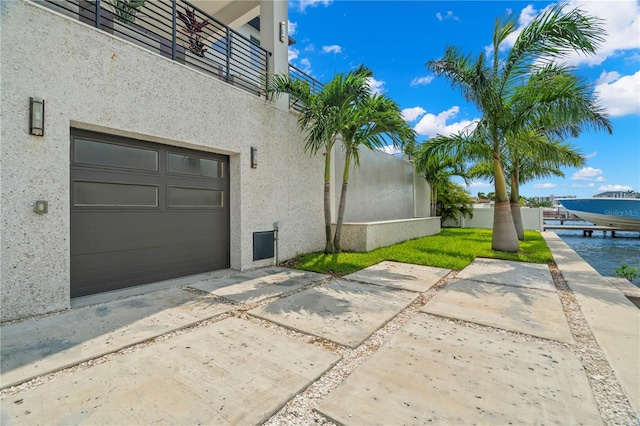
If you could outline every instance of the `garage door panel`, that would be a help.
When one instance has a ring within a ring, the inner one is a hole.
[[[222,247],[215,248],[209,244],[204,243],[181,246],[175,246],[171,251],[163,248],[152,248],[140,250],[114,253],[106,258],[100,254],[81,255],[76,258],[76,267],[72,273],[72,280],[75,284],[71,292],[71,297],[76,297],[114,289],[114,284],[118,283],[117,288],[121,288],[150,283],[173,278],[206,272],[217,269],[223,269],[227,267],[225,261],[211,262],[224,256],[226,250]]]
[[[72,213],[74,228],[82,231],[73,233],[72,255],[92,253],[100,253],[131,250],[206,242],[227,245],[228,241],[228,228],[224,224],[229,222],[225,212],[205,211],[201,212],[159,212],[152,214],[145,212],[132,213],[122,212],[114,212],[100,213],[92,212]]]
[[[137,250],[115,252],[106,257],[101,253],[77,255],[77,266],[72,273],[73,277],[81,281],[89,281],[95,276],[98,281],[108,276],[110,281],[116,281],[120,278],[128,277],[137,274],[143,276],[153,273],[169,272],[182,264],[188,270],[202,266],[210,265],[213,258],[224,250],[206,243],[183,245],[169,248],[163,247],[154,247]]]
[[[228,157],[225,156],[75,130],[72,132],[71,165],[71,296],[75,297],[220,269],[229,268],[229,194]]]

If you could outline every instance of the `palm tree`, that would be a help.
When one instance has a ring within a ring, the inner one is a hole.
[[[532,180],[551,176],[564,177],[564,173],[560,168],[564,166],[580,167],[585,164],[585,158],[576,148],[568,144],[555,140],[551,140],[544,136],[531,131],[522,133],[509,150],[508,155],[502,159],[509,182],[511,212],[519,241],[524,239],[524,229],[521,216],[519,186]],[[493,168],[491,162],[486,161],[474,165],[469,171],[470,176],[475,177],[493,179]]]
[[[470,196],[466,190],[459,185],[455,183],[449,178],[438,183],[439,192],[443,195],[437,199],[437,215],[440,216],[441,224],[445,222],[448,219],[458,220],[465,216],[473,217],[473,208]]]
[[[548,64],[539,71],[532,74],[525,85],[519,87],[507,106],[509,120],[513,125],[506,136],[506,142],[510,165],[510,199],[511,211],[519,240],[523,240],[524,236],[519,200],[519,184],[537,178],[552,175],[565,177],[563,173],[558,169],[562,166],[582,167],[586,160],[572,147],[559,143],[567,137],[576,137],[586,128],[590,127],[596,130],[604,130],[611,134],[612,126],[606,114],[595,102],[591,95],[592,87],[563,67],[553,64]]]
[[[445,182],[449,182],[451,177],[456,176],[462,177],[467,181],[467,173],[464,166],[464,159],[457,159],[451,156],[446,156],[439,152],[432,152],[428,149],[429,145],[429,140],[418,147],[415,152],[413,159],[417,173],[423,176],[428,183],[430,188],[430,216],[437,216],[438,191]]]
[[[338,138],[345,116],[354,103],[359,103],[371,93],[366,79],[372,75],[371,71],[362,66],[346,74],[338,74],[318,92],[313,92],[307,81],[291,79],[288,74],[270,75],[268,81],[268,92],[278,96],[284,94],[290,95],[292,102],[300,107],[300,114],[298,120],[299,127],[305,134],[305,151],[315,155],[322,150],[325,157],[324,180],[324,213],[326,242],[325,253],[335,253],[333,242],[331,224],[330,196],[331,174],[331,152]]]
[[[434,74],[448,78],[453,86],[460,89],[467,100],[475,104],[482,116],[471,136],[467,142],[473,145],[472,151],[484,158],[488,155],[492,162],[496,202],[494,213],[492,248],[499,251],[514,252],[519,251],[519,242],[511,212],[502,160],[508,134],[517,132],[518,127],[526,123],[526,115],[519,121],[513,121],[509,109],[509,104],[514,98],[523,82],[530,76],[540,74],[540,81],[557,69],[549,66],[553,61],[575,51],[585,54],[593,54],[602,40],[603,27],[599,19],[585,15],[578,8],[563,14],[563,5],[557,5],[538,15],[523,29],[504,59],[500,59],[499,55],[504,41],[517,30],[516,18],[513,14],[503,22],[496,20],[493,36],[493,62],[489,62],[483,52],[475,58],[462,54],[456,47],[448,47],[443,58],[427,62],[427,66]],[[545,96],[537,97],[538,111],[545,105],[551,105],[554,99],[554,92],[544,91]]]
[[[383,147],[390,141],[393,146],[402,148],[406,145],[413,146],[416,135],[414,131],[402,117],[402,113],[396,103],[388,97],[378,94],[371,94],[358,102],[353,102],[343,118],[343,122],[340,128],[340,133],[345,152],[345,159],[342,185],[334,241],[335,251],[340,251],[341,232],[344,219],[350,167],[352,161],[357,167],[361,163],[359,154],[361,148],[372,149]]]

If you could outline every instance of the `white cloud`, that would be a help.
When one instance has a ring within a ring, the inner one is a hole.
[[[422,85],[426,85],[432,82],[434,78],[434,76],[425,76],[427,77],[423,77],[415,78],[411,81],[410,86]]]
[[[314,52],[315,50],[315,46],[313,44],[309,44],[305,46],[304,49],[305,52]]]
[[[602,19],[602,24],[605,36],[595,55],[587,56],[576,53],[569,55],[566,60],[567,64],[576,66],[580,64],[599,65],[606,59],[621,51],[640,49],[640,14],[637,1],[618,1],[614,3],[603,1],[569,0],[563,10],[568,11],[578,8],[588,15]],[[506,38],[501,47],[505,49],[511,48],[517,37],[525,26],[539,13],[531,4],[520,11],[516,30]],[[485,50],[490,56],[493,47],[487,46]]]
[[[297,27],[297,23],[295,22],[288,21],[288,34],[292,36],[293,35],[296,33]]]
[[[477,124],[477,120],[463,120],[452,123],[446,123],[451,119],[455,118],[459,111],[459,106],[453,106],[453,107],[436,115],[429,113],[424,115],[414,128],[415,131],[420,135],[431,137],[440,134],[446,136],[459,132],[465,129],[473,130]]]
[[[302,71],[307,74],[311,74],[312,70],[311,69],[311,65],[309,59],[305,58],[302,58],[299,63],[299,67],[301,70]]]
[[[593,183],[589,183],[587,184],[573,184],[572,183],[571,188],[592,188],[596,185]]]
[[[322,47],[322,51],[325,53],[342,53],[342,49],[341,46],[337,45],[330,45],[328,46],[324,46]]]
[[[368,76],[367,81],[373,93],[380,94],[384,92],[386,90],[382,87],[385,83],[385,82],[381,80],[377,80],[373,77],[369,77]]]
[[[383,152],[387,153],[391,155],[397,155],[402,153],[402,150],[391,145],[388,145],[377,149]]]
[[[606,36],[596,54],[588,57],[573,55],[568,62],[571,66],[583,63],[594,65],[601,64],[605,59],[620,51],[640,48],[640,13],[637,1],[617,1],[613,3],[602,1],[569,0],[565,11],[578,7],[589,15],[603,19],[603,25]]]
[[[576,172],[575,172],[571,178],[573,180],[584,180],[588,181],[590,180],[594,180],[604,172],[600,169],[596,169],[591,167],[586,167]]]
[[[599,191],[633,191],[633,187],[625,185],[603,185],[598,188]]]
[[[603,71],[595,87],[594,94],[598,97],[600,105],[605,108],[612,117],[634,114],[640,114],[640,70],[634,74],[622,76],[618,73],[614,71],[610,72]]]
[[[427,112],[423,108],[418,106],[418,107],[407,108],[402,110],[402,116],[404,120],[408,122],[412,122],[426,113]]]
[[[587,159],[590,159],[595,157],[597,155],[597,151],[594,151],[593,153],[583,156]]]
[[[303,11],[308,7],[314,7],[319,5],[323,5],[326,7],[332,3],[332,0],[300,0],[299,3],[299,8],[302,12]]]
[[[602,176],[600,176],[596,178],[595,181],[596,182],[603,182],[607,180],[607,179]]]
[[[454,11],[447,11],[444,15],[441,13],[440,12],[436,13],[436,18],[440,21],[451,19],[458,21],[459,21],[459,17],[456,16],[453,12]]]
[[[471,181],[467,186],[466,184],[466,188],[493,188],[493,184],[488,182],[476,181]]]
[[[299,54],[299,50],[295,48],[291,47],[289,47],[288,52],[288,61],[291,62],[298,58]]]
[[[534,188],[543,189],[554,188],[558,185],[557,184],[549,183],[544,183],[542,184],[534,184],[533,186]]]

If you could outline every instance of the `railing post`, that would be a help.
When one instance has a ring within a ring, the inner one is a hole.
[[[95,22],[96,28],[100,29],[101,27],[101,0],[96,0],[96,17]]]
[[[231,42],[232,44],[231,32],[229,27],[226,27],[226,64],[225,81],[229,82],[230,80],[230,60],[232,51]]]
[[[265,92],[265,99],[269,99],[268,93],[269,89],[269,76],[268,72],[269,68],[269,57],[271,56],[271,52],[265,52],[265,88],[264,86]]]
[[[176,61],[177,53],[177,0],[172,0],[172,60]]]

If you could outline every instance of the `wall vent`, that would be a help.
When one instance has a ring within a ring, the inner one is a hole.
[[[274,231],[265,231],[263,232],[253,232],[253,259],[254,261],[263,259],[274,258]]]

